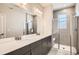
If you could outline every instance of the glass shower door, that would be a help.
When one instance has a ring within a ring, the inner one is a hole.
[[[66,14],[62,13],[64,14],[58,14],[56,18],[54,18],[54,26],[53,26],[55,34],[54,36],[55,38],[55,46],[54,44],[55,48],[59,49],[58,50],[58,54],[63,54],[61,55],[65,54],[69,55],[70,54],[72,49],[71,48],[71,43],[70,30],[70,17]]]
[[[66,14],[58,14],[58,26],[57,27],[59,31],[59,48],[62,54],[70,54],[71,50],[70,52],[70,44],[71,46],[70,38],[71,40],[70,35],[70,20],[68,15]]]

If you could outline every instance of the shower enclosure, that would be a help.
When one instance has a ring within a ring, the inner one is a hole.
[[[77,27],[76,22],[77,24],[75,17],[74,18],[75,13],[74,15],[75,12],[74,7],[70,7],[70,8],[63,9],[55,11],[54,10],[54,15],[53,28],[53,34],[54,32],[53,37],[55,38],[53,48],[57,48],[58,50],[59,52],[60,50],[60,53],[68,55],[72,54],[76,54],[76,50],[77,44],[76,43],[77,39],[76,35],[77,37]]]

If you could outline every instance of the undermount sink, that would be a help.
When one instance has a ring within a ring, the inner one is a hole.
[[[6,38],[0,39],[0,45],[2,43],[6,43],[12,41],[14,41],[15,38],[13,37],[9,38]]]

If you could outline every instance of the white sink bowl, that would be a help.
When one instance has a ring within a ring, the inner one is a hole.
[[[9,38],[6,38],[0,39],[0,44],[3,43],[7,43],[11,41],[14,41],[16,39],[13,37]]]

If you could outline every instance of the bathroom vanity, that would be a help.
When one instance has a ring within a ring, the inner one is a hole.
[[[11,42],[9,38],[9,41],[6,43],[0,44],[0,54],[7,55],[46,55],[48,53],[52,46],[51,35],[38,35],[32,34],[34,35],[25,35],[21,37],[21,40],[17,40],[13,39],[12,40]],[[2,39],[1,38],[1,40],[2,40]]]

